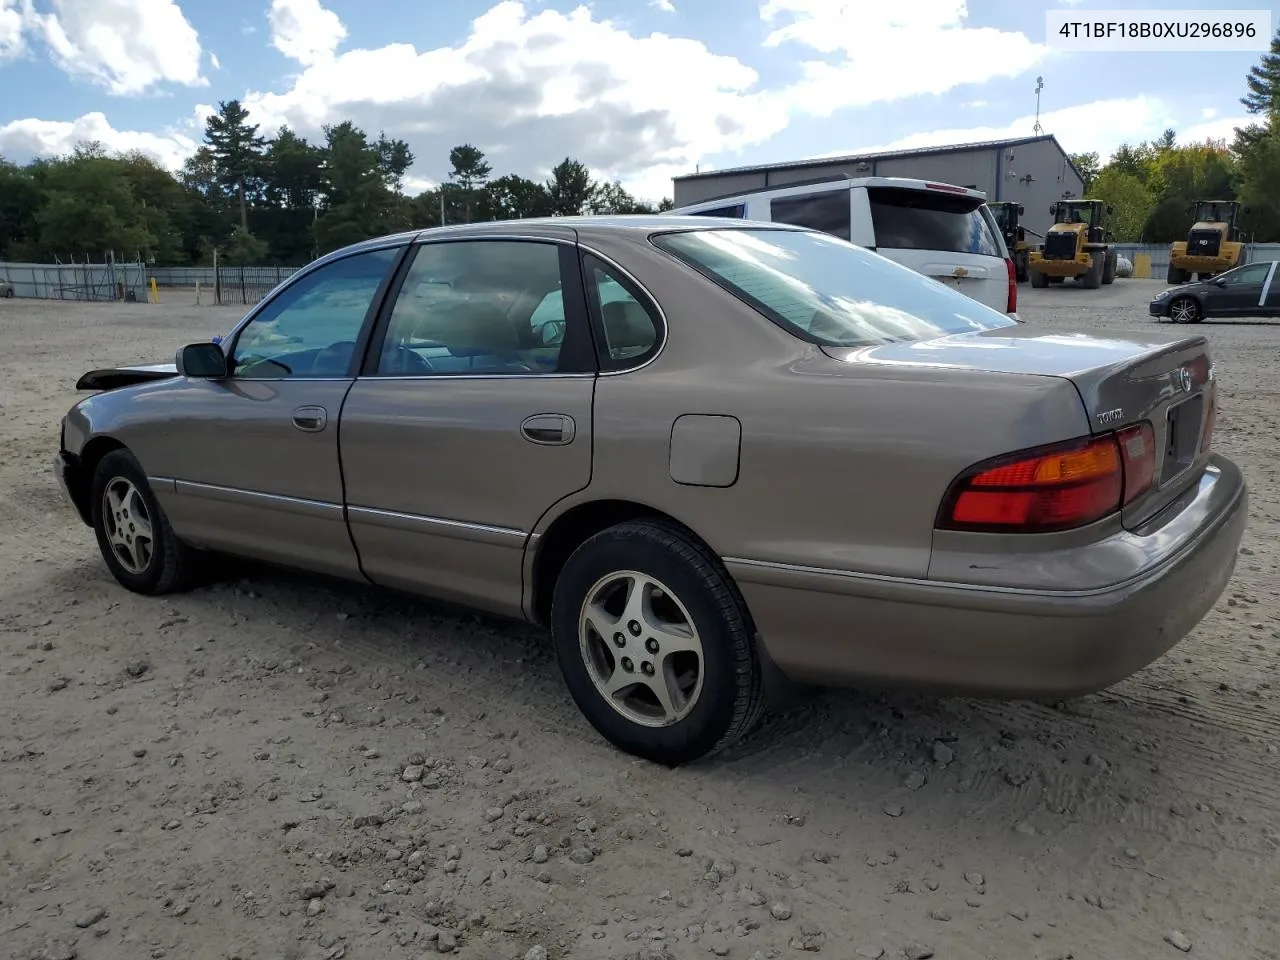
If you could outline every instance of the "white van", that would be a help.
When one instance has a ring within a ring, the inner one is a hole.
[[[951,285],[972,298],[1016,318],[1017,290],[1015,268],[1000,230],[982,192],[957,185],[915,179],[882,177],[857,178],[841,177],[727,195],[668,211],[672,215],[717,216],[798,225],[826,232],[876,252],[929,277]]]

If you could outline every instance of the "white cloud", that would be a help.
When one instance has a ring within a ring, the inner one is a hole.
[[[988,105],[988,101],[979,99],[979,100],[968,101],[960,104],[961,108],[968,108],[973,109],[985,107]]]
[[[17,56],[25,49],[24,35],[25,19],[18,0],[0,0],[0,61]]]
[[[332,60],[337,47],[347,36],[347,29],[335,13],[321,5],[319,0],[273,0],[268,14],[272,32],[272,44],[284,55],[306,66],[310,66]]]
[[[469,35],[457,46],[420,50],[405,42],[374,49],[352,49],[328,58],[317,57],[281,92],[250,92],[241,99],[265,132],[286,123],[304,135],[317,136],[323,124],[348,118],[372,134],[380,130],[408,140],[418,159],[411,174],[420,179],[446,173],[448,149],[466,140],[485,150],[496,175],[511,172],[541,180],[566,154],[623,181],[630,189],[651,191],[657,199],[670,193],[670,175],[688,170],[704,156],[765,141],[788,125],[788,113],[782,99],[759,92],[757,72],[733,57],[712,54],[702,42],[658,33],[635,37],[608,20],[596,19],[585,4],[567,13],[543,8],[532,14],[523,2],[504,0],[473,21]],[[678,64],[678,69],[654,69],[655,64]],[[318,42],[305,50],[324,50]]]
[[[165,82],[194,86],[207,85],[200,72],[201,50],[198,35],[174,0],[50,0],[53,12],[39,15],[28,6],[28,21],[49,46],[54,62],[69,75],[88,77],[114,94],[137,95]]]
[[[1203,122],[1177,129],[1177,142],[1185,144],[1201,142],[1207,139],[1225,139],[1229,145],[1235,139],[1235,128],[1248,126],[1258,122],[1259,118],[1246,115],[1231,117],[1217,117],[1217,111],[1212,111],[1209,117]]]
[[[167,168],[177,171],[197,147],[196,141],[179,133],[158,134],[149,132],[115,130],[101,111],[82,115],[74,121],[53,121],[34,119],[20,119],[0,126],[0,154],[16,156],[52,156],[68,154],[80,141],[99,141],[110,152],[142,151]]]
[[[1018,32],[966,25],[968,11],[964,0],[916,0],[888,4],[851,2],[847,0],[765,0],[760,7],[761,18],[773,28],[764,44],[771,48],[794,42],[825,57],[800,61],[801,79],[787,91],[787,100],[798,110],[823,118],[842,108],[896,100],[918,95],[939,95],[965,84],[977,84],[996,78],[1013,77],[1030,69],[1048,53],[1047,47]]]
[[[216,54],[210,52],[209,56],[211,65],[214,70],[221,70],[221,64],[219,59]]]
[[[676,8],[675,7],[671,0],[650,0],[650,5],[654,8],[664,12],[674,13]]]
[[[1042,113],[1039,119],[1045,133],[1055,135],[1065,151],[1073,153],[1097,151],[1104,162],[1121,143],[1135,144],[1159,137],[1165,128],[1178,126],[1174,110],[1157,98],[1141,95],[1136,97],[1102,100]],[[823,157],[985,141],[1034,135],[1035,115],[1026,115],[999,126],[952,128],[916,133],[888,142],[859,145],[846,149],[824,153]],[[1178,140],[1187,143],[1196,127],[1188,127],[1185,133],[1179,132]]]
[[[1201,110],[1201,116],[1202,120],[1210,120],[1217,116],[1218,112],[1217,108],[1208,107]]]

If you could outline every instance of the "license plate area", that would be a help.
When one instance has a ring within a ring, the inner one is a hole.
[[[1164,455],[1160,482],[1161,486],[1175,479],[1195,462],[1198,451],[1205,402],[1203,394],[1198,394],[1170,408],[1167,414]]]

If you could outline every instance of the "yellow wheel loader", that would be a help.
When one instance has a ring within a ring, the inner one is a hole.
[[[1203,280],[1246,263],[1246,252],[1236,220],[1242,209],[1238,201],[1214,201],[1198,201],[1195,207],[1194,220],[1186,241],[1175,241],[1171,245],[1167,280],[1169,284],[1182,284],[1195,280]]]
[[[1015,265],[1015,278],[1018,283],[1026,282],[1029,276],[1029,262],[1032,245],[1027,238],[1027,233],[1039,238],[1043,236],[1019,223],[1024,210],[1023,204],[1009,201],[987,202],[1004,237],[1009,254]]]
[[[1100,200],[1061,200],[1049,208],[1055,222],[1045,236],[1044,243],[1030,252],[1028,265],[1032,287],[1041,288],[1071,278],[1090,290],[1114,282],[1118,252],[1107,240],[1106,218],[1114,211]]]

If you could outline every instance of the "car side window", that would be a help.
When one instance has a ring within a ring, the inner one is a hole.
[[[379,288],[402,248],[385,248],[349,256],[320,267],[284,289],[239,332],[232,354],[232,376],[241,379],[347,377],[358,339]]]
[[[1251,264],[1237,269],[1223,275],[1223,280],[1229,285],[1236,285],[1260,283],[1264,282],[1270,267],[1270,263],[1261,263],[1259,264]]]
[[[464,240],[420,244],[392,308],[375,372],[377,376],[530,374],[559,372],[567,328],[561,286],[560,252],[557,244],[530,240]]]
[[[851,195],[846,187],[797,196],[772,199],[769,204],[771,221],[804,227],[833,235],[848,241],[851,237]]]
[[[586,259],[586,277],[589,290],[599,314],[604,335],[602,365],[607,369],[619,370],[639,365],[655,353],[660,345],[660,325],[652,307],[645,302],[631,283],[623,278],[606,264],[589,255]]]

